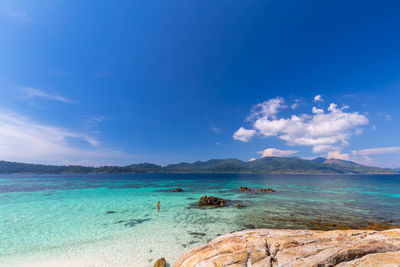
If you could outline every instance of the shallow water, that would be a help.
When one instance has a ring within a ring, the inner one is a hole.
[[[342,224],[352,226],[362,224],[368,221],[400,224],[400,175],[289,175],[267,174],[95,174],[91,175],[0,175],[0,266],[152,266],[157,258],[164,257],[172,264],[184,251],[207,242],[220,234],[250,228],[312,228],[311,221]],[[203,195],[212,195],[230,200],[228,207],[213,209],[199,209],[195,203]],[[241,186],[253,188],[274,188],[277,193],[259,194],[238,191]],[[182,187],[184,192],[170,192],[175,187]],[[156,201],[161,201],[161,210],[157,214]],[[236,204],[245,204],[247,208],[237,209]]]

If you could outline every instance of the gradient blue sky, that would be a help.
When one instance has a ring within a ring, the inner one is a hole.
[[[398,1],[245,1],[226,0],[178,1],[88,1],[2,0],[0,4],[0,159],[24,162],[97,165],[102,164],[124,164],[147,161],[162,164],[177,162],[233,157],[246,160],[264,155],[288,155],[309,158],[329,155],[379,166],[400,167],[400,21]],[[286,126],[273,130],[255,125],[258,120],[274,124],[284,121]],[[240,127],[252,132],[250,138],[233,138]],[[320,122],[338,115],[337,126]],[[302,119],[302,126],[293,123],[293,114]],[[327,109],[331,103],[337,104],[336,113]],[[278,109],[271,105],[271,99],[278,100]],[[314,101],[315,95],[321,95],[322,101]],[[322,127],[325,132],[313,136]],[[321,148],[308,141],[322,143]]]

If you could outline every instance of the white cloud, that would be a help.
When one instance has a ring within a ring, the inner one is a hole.
[[[328,158],[331,159],[331,158],[344,160],[348,161],[351,160],[349,154],[343,154],[339,151],[330,151],[332,152],[328,152]]]
[[[62,96],[55,94],[50,94],[36,88],[28,87],[24,87],[22,88],[27,98],[38,98],[51,101],[58,101],[68,103],[72,103],[72,101]]]
[[[273,148],[269,148],[262,151],[256,153],[262,154],[262,157],[279,157],[292,155],[298,153],[298,151],[292,150],[281,150]]]
[[[301,103],[302,105],[302,99],[300,98],[296,99],[295,99],[293,104],[291,105],[290,106],[291,109],[295,109],[299,107],[300,105]]]
[[[215,142],[215,145],[220,146],[222,144],[219,142]]]
[[[257,132],[254,130],[248,130],[242,127],[240,127],[234,134],[233,136],[234,140],[239,140],[243,142],[248,142],[251,138]]]
[[[324,113],[324,110],[322,109],[318,109],[320,108],[313,107],[312,109],[312,113],[316,114],[320,114]]]
[[[400,154],[400,147],[383,147],[381,148],[376,148],[364,149],[356,151],[357,150],[352,151],[353,155],[357,155],[364,156],[370,155],[389,154]]]
[[[321,95],[320,96],[319,94],[315,96],[314,99],[315,102],[323,102],[324,101]]]
[[[251,120],[255,119],[259,117],[265,117],[269,118],[270,117],[274,117],[279,111],[279,110],[287,107],[284,103],[284,99],[280,97],[275,97],[277,98],[270,99],[261,103],[258,104],[253,107],[250,114],[247,119],[247,120]]]
[[[106,164],[112,160],[126,159],[130,156],[124,152],[102,147],[99,141],[95,137],[85,134],[35,122],[28,118],[12,112],[0,110],[0,159],[14,161],[41,163],[63,164],[66,162],[91,162],[99,164]],[[77,142],[79,146],[75,145]]]
[[[251,158],[250,157],[249,162],[257,160],[255,158]]]
[[[323,109],[313,109],[313,114],[309,114],[293,115],[287,118],[278,118],[275,111],[273,117],[270,116],[271,113],[259,113],[257,117],[252,116],[253,120],[253,131],[246,130],[242,127],[234,134],[234,139],[248,142],[255,134],[259,134],[268,137],[274,136],[285,141],[289,145],[295,145],[312,146],[315,153],[334,151],[339,151],[344,147],[348,145],[350,137],[358,132],[359,127],[369,123],[367,118],[363,115],[356,112],[344,112],[345,107],[339,109],[335,103],[329,104],[328,113],[325,113]],[[243,132],[244,129],[248,134],[243,138],[235,138],[235,135]],[[281,104],[284,101],[280,100]],[[269,101],[263,102],[268,103]]]

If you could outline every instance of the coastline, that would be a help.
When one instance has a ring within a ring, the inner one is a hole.
[[[110,174],[266,174],[289,175],[400,175],[400,173],[387,172],[387,173],[356,173],[349,172],[345,173],[333,172],[243,172],[211,172],[203,171],[205,172],[198,171],[182,172],[184,171],[176,172],[170,171],[172,172],[165,171],[157,172],[153,172],[147,171],[149,172],[91,172],[87,173],[73,172],[47,173],[36,173],[34,172],[30,173],[26,172],[4,173],[0,173],[0,175],[87,175]]]
[[[241,266],[264,267],[285,266],[289,267],[300,266],[337,266],[344,267],[367,266],[398,266],[400,262],[400,229],[395,229],[382,231],[366,230],[333,230],[329,231],[277,229],[252,229],[222,235],[204,244],[185,251],[184,253],[174,253],[174,244],[163,244],[156,252],[157,257],[141,262],[140,252],[134,244],[144,245],[143,239],[124,236],[115,237],[111,240],[105,240],[71,247],[55,248],[42,254],[32,253],[27,253],[20,257],[6,260],[0,258],[0,265],[5,266],[15,266],[28,267],[35,266],[44,267],[59,266],[63,267],[72,266],[80,267],[89,266],[144,266],[152,267],[157,260],[162,257],[166,259],[167,266],[176,267],[208,266]],[[158,242],[163,243],[162,236]],[[146,242],[146,247],[150,245]]]
[[[82,174],[95,173],[195,173],[201,173],[205,174],[212,173],[243,173],[286,174],[290,173],[297,174],[305,174],[312,173],[319,174],[323,173],[330,174],[340,173],[345,174],[353,174],[357,173],[364,174],[400,174],[392,169],[361,165],[355,162],[336,159],[317,158],[312,160],[295,157],[278,157],[272,156],[253,160],[254,161],[243,161],[235,158],[221,159],[212,159],[205,161],[197,161],[192,163],[182,162],[173,164],[169,164],[164,166],[152,163],[138,163],[125,166],[92,166],[64,165],[62,166],[0,161],[0,172],[5,173],[51,173],[55,174],[64,173],[78,173]]]
[[[257,229],[237,232],[221,236],[202,246],[193,249],[186,252],[175,262],[174,267],[204,266],[243,266],[262,267],[284,266],[288,267],[301,266],[336,266],[344,267],[367,266],[400,266],[400,229],[382,231],[364,230],[342,230],[326,231]]]

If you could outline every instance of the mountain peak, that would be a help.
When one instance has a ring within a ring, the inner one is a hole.
[[[318,157],[314,159],[311,161],[316,162],[321,162],[322,163],[326,161],[327,159],[323,157]]]

